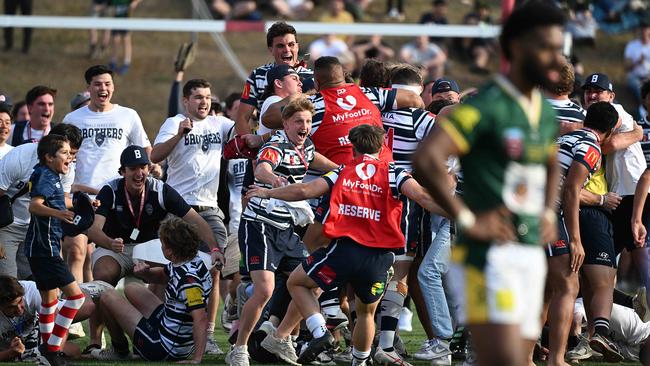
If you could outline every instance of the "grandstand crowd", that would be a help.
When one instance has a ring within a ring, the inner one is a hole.
[[[650,80],[650,24],[639,24],[639,36],[624,51],[629,84],[640,107],[629,114],[616,100],[615,87],[606,73],[592,72],[577,80],[576,60],[564,55],[565,12],[552,2],[532,0],[518,5],[504,23],[498,41],[469,41],[472,71],[487,73],[485,55],[498,48],[509,65],[508,71],[492,76],[486,84],[462,87],[445,75],[446,49],[425,53],[418,47],[438,40],[420,36],[396,64],[382,59],[381,39],[371,39],[368,49],[357,50],[363,65],[354,74],[347,56],[321,52],[338,39],[325,35],[320,48],[310,45],[311,63],[299,59],[299,35],[291,24],[279,20],[268,29],[265,42],[274,61],[253,69],[240,92],[219,101],[211,84],[205,79],[182,80],[195,57],[195,44],[183,44],[178,52],[167,114],[151,142],[136,110],[111,102],[119,87],[112,76],[128,71],[128,62],[93,65],[80,74],[88,88],[70,100],[70,112],[54,124],[56,88],[38,84],[27,91],[23,102],[0,101],[0,360],[62,366],[83,358],[125,363],[136,360],[202,363],[205,355],[225,355],[226,364],[354,365],[410,366],[414,359],[436,365],[563,365],[590,360],[650,364],[650,324],[648,246],[650,171]],[[426,336],[418,350],[407,351],[402,338],[419,320]],[[445,1],[436,0],[423,23],[438,22]],[[217,344],[217,332],[225,332],[229,345]],[[343,1],[332,1],[333,12],[342,11]],[[84,350],[72,340],[88,337]],[[91,45],[90,56],[95,57],[100,47]],[[630,276],[641,286],[629,289]],[[310,1],[286,2],[307,7]]]

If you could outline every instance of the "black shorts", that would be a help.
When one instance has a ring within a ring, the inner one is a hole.
[[[55,256],[57,257],[28,257],[28,261],[31,269],[34,280],[38,289],[44,291],[51,290],[64,287],[75,281],[73,276],[70,271],[68,266],[61,257]]]
[[[241,255],[240,272],[243,275],[248,275],[251,271],[260,270],[265,270],[274,272],[278,271],[287,273],[293,271],[307,255],[305,247],[299,237],[294,231],[292,227],[285,229],[279,229],[269,224],[257,221],[242,219],[239,226],[239,243]]]
[[[180,358],[172,357],[162,345],[160,338],[159,328],[161,323],[164,311],[164,305],[160,304],[153,312],[149,318],[143,317],[138,323],[135,329],[132,342],[134,351],[144,359],[150,361],[164,361],[162,360],[176,361],[185,359],[188,357]]]
[[[592,207],[580,207],[579,220],[581,240],[585,253],[585,257],[584,264],[591,265],[601,265],[616,268],[616,263],[615,259],[616,255],[613,239],[613,229],[609,214],[600,208]]]
[[[632,217],[634,196],[623,196],[621,202],[617,208],[612,214],[613,233],[616,254],[620,254],[625,248],[629,251],[638,249],[635,245],[632,233],[631,222]],[[647,198],[642,215],[643,219],[647,216],[649,208]]]
[[[357,297],[365,304],[370,304],[379,300],[383,294],[388,278],[388,272],[394,261],[395,255],[390,249],[365,247],[348,238],[334,239],[326,248],[320,248],[309,256],[302,264],[303,268],[309,277],[315,281],[321,289],[328,290],[337,287],[343,287],[347,282],[351,284]]]
[[[557,216],[558,238],[555,242],[547,244],[547,252],[546,250],[547,257],[553,257],[563,255],[570,254],[570,241],[564,218],[561,212]]]

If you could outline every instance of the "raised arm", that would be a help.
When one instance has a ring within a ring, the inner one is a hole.
[[[602,153],[605,154],[624,149],[633,144],[642,140],[643,136],[643,130],[641,126],[635,123],[633,131],[622,132],[613,134],[609,138],[605,140],[601,147]]]
[[[325,179],[320,178],[307,183],[300,183],[292,184],[281,187],[271,189],[267,189],[252,185],[246,194],[246,198],[249,199],[253,197],[268,198],[274,198],[286,201],[298,201],[307,199],[320,197],[329,191],[329,185]]]

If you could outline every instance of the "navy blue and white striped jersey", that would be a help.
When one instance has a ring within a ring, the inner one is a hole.
[[[193,324],[192,311],[206,308],[208,299],[212,289],[212,279],[208,269],[201,258],[197,256],[191,260],[180,265],[169,263],[165,266],[164,270],[169,279],[165,291],[164,310],[159,329],[161,344],[172,357],[180,359],[186,358],[194,351]]]
[[[41,216],[31,214],[31,218],[25,240],[25,257],[53,257],[60,256],[61,248],[61,241],[63,233],[61,223],[58,218]],[[29,181],[31,198],[40,197],[44,198],[44,205],[55,210],[65,211],[66,207],[63,187],[59,175],[51,169],[46,166],[39,163],[35,167]]]
[[[260,110],[265,99],[262,99],[267,83],[267,74],[269,70],[275,66],[275,63],[268,63],[253,70],[246,81],[244,89],[240,101],[241,103],[245,103],[255,107]],[[303,66],[298,66],[294,68],[299,75],[301,79],[313,78],[313,71]]]
[[[583,123],[586,115],[586,111],[580,106],[570,100],[564,100],[546,99],[557,113],[556,119],[558,122],[577,123]]]
[[[561,170],[561,180],[560,187],[562,187],[571,165],[575,161],[585,166],[589,172],[589,174],[583,186],[587,184],[592,175],[600,168],[602,156],[598,138],[594,132],[588,129],[583,128],[566,134],[559,137],[557,141],[558,145],[558,159]]]
[[[260,150],[256,161],[256,165],[263,164],[269,164],[277,176],[284,177],[291,183],[298,183],[302,182],[309,165],[313,161],[315,154],[315,148],[309,137],[306,141],[302,149],[297,149],[293,143],[288,140],[283,130],[278,130],[271,138]],[[270,213],[265,210],[271,200],[254,197],[249,202],[242,215],[242,219],[256,220],[264,222],[280,229],[285,229],[290,227],[293,221],[290,213],[287,208],[281,205],[276,205]],[[254,183],[255,185],[266,188],[274,188],[269,184],[264,183],[255,178]]]
[[[412,157],[417,149],[419,143],[429,134],[435,123],[435,115],[425,110],[417,108],[404,108],[382,113],[382,120],[384,128],[389,136],[392,135],[393,139],[392,148],[394,161],[397,167],[405,169],[412,173]]]

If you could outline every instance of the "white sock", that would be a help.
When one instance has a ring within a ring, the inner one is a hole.
[[[369,358],[370,354],[370,350],[366,351],[361,351],[357,350],[353,345],[352,352],[352,356],[357,359],[361,361],[366,359]]]
[[[314,338],[319,338],[326,334],[327,329],[326,326],[326,322],[323,316],[319,313],[315,313],[306,319],[306,324],[308,328],[312,334]]]

